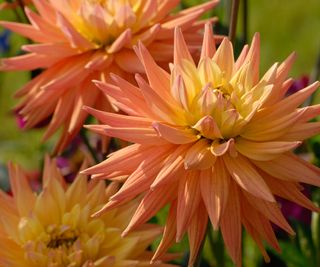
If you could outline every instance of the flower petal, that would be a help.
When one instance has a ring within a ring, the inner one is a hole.
[[[184,163],[185,169],[196,169],[201,170],[209,168],[213,166],[215,162],[216,158],[211,152],[210,149],[210,145],[207,139],[201,139],[200,140],[193,144],[188,150],[185,156]]]
[[[283,153],[293,149],[300,145],[302,143],[298,141],[294,142],[284,142],[280,141],[268,142],[255,142],[241,138],[236,141],[235,145],[236,149],[243,155],[251,159],[257,160],[260,161],[267,161],[275,158],[279,156]]]
[[[235,159],[231,157],[226,153],[223,157],[224,162],[230,174],[240,187],[241,187],[248,192],[257,197],[272,202],[276,201],[273,196],[263,178],[246,158],[239,154]]]
[[[220,222],[221,217],[224,212],[228,198],[229,190],[230,176],[226,169],[222,160],[218,158],[213,169],[202,170],[200,177],[201,192],[203,200],[209,215],[211,222],[216,230]]]
[[[186,144],[197,141],[199,138],[192,129],[186,127],[172,126],[169,125],[164,123],[156,122],[152,122],[152,127],[157,131],[158,135],[171,143],[176,144]]]

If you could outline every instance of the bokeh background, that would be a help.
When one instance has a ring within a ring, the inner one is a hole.
[[[263,72],[274,63],[282,61],[294,50],[297,54],[297,58],[290,75],[299,81],[312,80],[316,72],[316,65],[320,51],[320,0],[242,0],[240,4],[237,33],[237,51],[245,42],[249,42],[255,32],[260,32],[261,38],[261,72]],[[15,91],[30,79],[31,73],[27,72],[0,72],[0,188],[8,188],[5,164],[9,161],[18,162],[30,171],[39,169],[42,163],[43,155],[51,149],[53,142],[41,143],[42,129],[35,129],[24,132],[19,127],[19,121],[12,110],[17,102],[13,96]],[[271,265],[264,264],[260,254],[249,238],[244,237],[244,267],[268,266],[279,267],[283,266],[294,267],[319,267],[310,262],[310,258],[319,256],[320,250],[315,241],[315,232],[319,227],[313,230],[311,223],[311,214],[295,207],[289,207],[285,206],[298,235],[295,240],[284,238],[280,241],[283,251],[283,255],[274,255]],[[234,266],[225,255],[221,239],[218,233],[212,233],[211,238],[205,245],[205,260],[201,266]],[[0,27],[0,58],[9,57],[21,53],[20,46],[29,41]],[[221,0],[220,6],[206,16],[218,15],[220,21],[215,30],[220,33],[227,32],[229,17],[230,0]],[[307,144],[306,157],[316,163],[320,162],[320,137],[316,137]],[[0,20],[17,21],[17,16],[21,18],[23,14],[19,10],[15,13],[11,10],[0,10]],[[194,5],[206,1],[196,0],[183,0],[180,8]],[[307,194],[312,194],[314,200],[319,200],[319,192],[307,189]],[[187,251],[187,244],[185,240],[181,245],[175,246],[176,250]],[[164,221],[166,210],[154,220],[160,223]],[[244,8],[247,4],[247,28],[245,25]],[[317,218],[313,218],[312,224],[319,223]],[[313,101],[319,102],[316,97]],[[212,245],[215,249],[212,254]],[[281,231],[277,234],[281,237]],[[0,4],[5,1],[0,0]]]

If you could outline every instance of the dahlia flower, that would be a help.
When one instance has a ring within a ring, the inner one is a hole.
[[[37,195],[30,187],[22,170],[18,166],[9,165],[10,175],[10,180],[13,193],[13,198],[0,190],[0,266],[24,267],[49,266],[63,267],[72,266],[76,267],[103,266],[113,267],[134,266],[150,266],[151,252],[146,249],[154,239],[161,233],[161,229],[157,226],[149,224],[145,224],[125,238],[121,238],[121,233],[137,206],[137,202],[132,202],[120,208],[107,213],[99,218],[92,218],[90,214],[100,209],[102,205],[110,195],[114,193],[117,188],[115,182],[106,188],[104,182],[92,181],[88,183],[86,176],[78,175],[74,182],[69,187],[64,181],[57,169],[54,161],[47,160],[43,177],[44,186],[42,191]],[[159,261],[151,266],[161,266],[166,267],[173,266]]]
[[[25,11],[32,25],[1,21],[1,25],[30,39],[36,43],[22,46],[26,54],[8,59],[3,59],[1,69],[6,71],[21,70],[46,69],[17,92],[16,96],[22,98],[22,102],[15,108],[27,119],[26,128],[32,127],[47,118],[52,116],[51,121],[44,136],[44,140],[50,137],[57,129],[62,128],[60,139],[56,147],[56,151],[61,152],[69,141],[77,134],[87,116],[80,108],[85,105],[110,111],[110,106],[107,100],[92,83],[92,79],[102,79],[104,75],[114,72],[130,80],[130,73],[138,72],[143,70],[131,47],[140,40],[148,47],[156,60],[166,66],[171,59],[173,44],[173,33],[175,25],[182,26],[194,50],[201,42],[201,36],[198,31],[205,21],[196,21],[204,12],[218,4],[218,0],[212,0],[200,5],[184,10],[173,15],[171,13],[180,1],[176,0],[123,0],[119,1],[65,0],[32,0],[38,14],[26,7]]]
[[[206,25],[200,60],[198,64],[193,61],[180,29],[175,30],[174,59],[170,74],[159,67],[141,42],[135,50],[144,66],[148,81],[137,73],[136,78],[138,87],[113,74],[114,85],[96,81],[99,88],[114,99],[116,105],[129,115],[123,115],[103,112],[90,108],[85,108],[105,125],[86,126],[96,132],[126,140],[133,144],[114,153],[105,161],[83,172],[99,179],[125,179],[123,186],[97,215],[122,204],[142,193],[143,197],[130,223],[124,232],[124,236],[146,221],[167,203],[171,205],[162,241],[153,259],[157,259],[175,240],[179,241],[187,231],[191,250],[189,264],[193,263],[205,234],[209,217],[214,228],[220,228],[228,251],[237,266],[241,266],[241,230],[243,226],[257,243],[267,261],[268,256],[263,246],[264,239],[276,250],[280,250],[271,223],[278,225],[290,234],[294,233],[281,212],[274,195],[297,203],[312,210],[318,210],[301,192],[300,182],[320,186],[320,170],[296,156],[292,151],[302,140],[320,132],[320,122],[307,122],[320,113],[320,105],[298,108],[318,87],[318,81],[288,97],[284,95],[294,80],[286,78],[294,57],[293,53],[281,64],[276,63],[259,79],[259,34],[254,36],[251,46],[245,46],[235,62],[232,45],[228,39],[224,39],[217,51],[210,25]]]

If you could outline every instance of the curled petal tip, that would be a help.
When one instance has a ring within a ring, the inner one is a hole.
[[[122,238],[126,237],[128,235],[129,231],[129,229],[128,231],[127,229],[123,231],[121,235]]]

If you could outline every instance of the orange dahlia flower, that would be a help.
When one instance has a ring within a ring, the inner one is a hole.
[[[300,144],[302,140],[320,132],[320,122],[307,122],[320,113],[320,105],[298,108],[319,86],[317,82],[290,96],[284,96],[294,80],[286,78],[295,54],[289,56],[283,63],[274,65],[259,79],[259,35],[255,34],[250,48],[245,46],[237,60],[234,60],[233,47],[228,39],[224,39],[217,51],[210,25],[206,25],[200,61],[195,64],[188,50],[180,29],[175,29],[174,60],[169,74],[157,65],[145,47],[140,43],[136,51],[146,71],[148,82],[137,73],[136,78],[139,88],[112,74],[115,85],[97,82],[98,87],[115,100],[116,105],[129,115],[114,114],[85,108],[105,125],[87,126],[96,132],[126,140],[133,144],[112,154],[107,160],[85,171],[100,179],[126,179],[122,187],[99,213],[122,204],[140,194],[145,193],[130,223],[124,232],[125,235],[146,221],[167,203],[171,204],[163,238],[154,257],[156,260],[175,240],[179,241],[187,231],[191,252],[189,263],[193,263],[206,231],[208,215],[214,228],[220,227],[225,243],[230,255],[237,266],[241,266],[241,231],[242,225],[257,243],[265,258],[269,259],[263,247],[263,239],[278,251],[280,249],[273,231],[271,221],[292,235],[293,231],[283,216],[274,195],[290,200],[312,210],[317,210],[301,192],[300,182],[320,186],[320,170],[289,152]]]
[[[15,96],[24,98],[17,109],[27,121],[25,128],[33,127],[46,118],[53,116],[43,139],[49,138],[58,128],[62,127],[61,137],[56,150],[61,152],[66,145],[78,132],[86,117],[86,113],[81,110],[82,105],[86,105],[106,110],[111,110],[107,100],[92,83],[92,79],[101,79],[103,75],[113,72],[130,79],[130,74],[144,70],[132,50],[132,46],[140,40],[147,46],[156,60],[161,64],[168,64],[172,56],[174,26],[181,26],[194,49],[201,45],[201,36],[198,31],[205,21],[196,21],[203,13],[218,4],[218,0],[212,0],[200,5],[184,10],[173,15],[171,13],[180,1],[176,0],[123,0],[119,1],[65,0],[32,0],[38,14],[26,7],[26,13],[32,25],[1,21],[1,25],[32,40],[37,44],[25,45],[21,48],[28,53],[24,55],[2,60],[2,65],[1,69],[6,71],[19,70],[46,69],[24,86]]]
[[[0,190],[0,266],[25,267],[48,266],[65,267],[69,266],[80,267],[98,266],[103,267],[112,267],[135,266],[139,267],[154,266],[168,267],[173,265],[157,262],[153,265],[150,264],[151,252],[146,249],[161,232],[161,229],[157,226],[149,224],[144,225],[126,237],[121,239],[121,233],[138,205],[136,201],[109,212],[98,218],[93,218],[89,215],[101,208],[102,204],[116,191],[117,187],[114,183],[106,187],[104,182],[88,181],[86,176],[78,175],[74,182],[69,186],[65,183],[54,162],[47,160],[43,177],[44,188],[38,195],[31,190],[24,173],[19,167],[10,164],[10,180],[13,193],[13,198]]]

